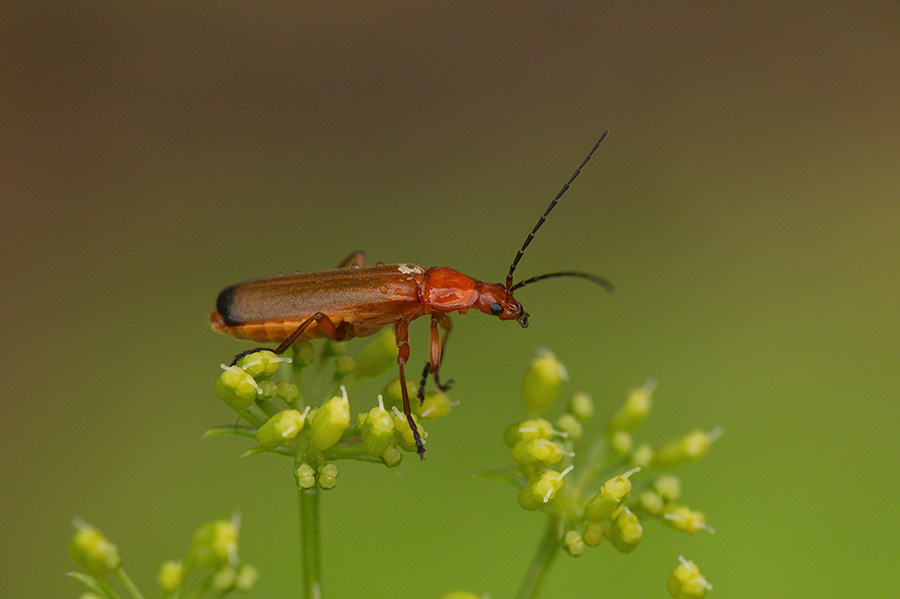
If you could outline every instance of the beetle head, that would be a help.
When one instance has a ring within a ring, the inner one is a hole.
[[[502,320],[515,320],[525,329],[528,325],[528,314],[521,305],[506,288],[505,285],[482,283],[481,292],[475,306],[479,310],[487,314],[495,316]]]

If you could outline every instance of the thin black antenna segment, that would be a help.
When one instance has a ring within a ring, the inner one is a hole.
[[[551,202],[533,229],[528,235],[525,241],[513,260],[506,278],[506,289],[509,293],[523,284],[513,285],[513,274],[519,261],[523,255],[525,250],[531,242],[535,234],[544,223],[547,217],[567,190],[597,149],[609,132],[608,129],[602,133],[599,139],[578,167],[570,178]],[[584,273],[552,273],[552,276],[580,276]],[[545,275],[539,278],[549,278]],[[528,281],[533,283],[534,279]]]
[[[586,279],[599,285],[611,293],[614,289],[613,284],[608,280],[593,274],[579,271],[561,271],[545,274],[533,277],[515,284],[510,288],[510,292],[514,291],[520,288],[538,281],[551,278],[570,277]]]

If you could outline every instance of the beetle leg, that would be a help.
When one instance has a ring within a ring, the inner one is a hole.
[[[448,315],[444,314],[440,322],[445,331],[441,347],[441,357],[445,355],[449,334],[452,329],[452,323],[451,319]],[[453,379],[448,380],[445,384],[441,384],[439,380],[439,373],[436,369],[434,372],[434,381],[438,389],[442,391],[446,391],[450,389],[454,383]]]
[[[439,372],[435,372],[433,376],[436,387],[441,391],[447,391],[451,389],[455,383],[455,379],[448,379],[445,383],[441,384],[439,377]]]
[[[358,250],[349,255],[338,264],[337,268],[343,268],[345,267],[354,268],[366,267],[366,256],[364,251]]]
[[[304,321],[278,346],[272,351],[276,354],[281,354],[289,348],[312,323],[316,323],[322,336],[333,341],[341,341],[350,337],[350,330],[349,326],[345,321],[336,326],[331,319],[326,315],[319,312]],[[270,349],[263,347],[257,347],[242,352],[236,355],[230,365],[233,366],[244,356],[260,351]]]
[[[423,370],[418,391],[418,397],[420,404],[424,401],[424,389],[429,374],[433,374],[436,386],[442,391],[448,391],[454,381],[451,380],[444,384],[440,383],[438,373],[443,355],[445,351],[449,333],[452,328],[452,321],[446,313],[434,312],[432,314],[430,333],[430,357]],[[443,341],[440,340],[438,328],[439,323],[445,331]]]
[[[399,370],[400,385],[403,402],[404,414],[413,433],[419,458],[424,459],[425,450],[424,444],[412,415],[410,405],[404,367],[409,357],[410,351],[408,340],[408,333],[409,321],[400,318],[395,324],[395,334],[396,344],[399,350],[397,359]]]

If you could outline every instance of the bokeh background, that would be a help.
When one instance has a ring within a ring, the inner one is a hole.
[[[629,389],[657,377],[656,405],[641,439],[660,442],[697,426],[725,430],[708,459],[684,469],[685,502],[704,511],[717,533],[691,538],[649,523],[642,547],[627,557],[601,546],[576,561],[562,556],[547,581],[544,597],[661,597],[678,553],[696,560],[714,585],[713,597],[895,596],[898,588],[900,301],[900,9],[888,2],[630,3],[284,3],[269,6],[226,3],[3,3],[0,31],[0,161],[3,359],[0,585],[5,597],[76,597],[83,589],[64,575],[73,515],[92,521],[120,545],[131,575],[149,592],[160,560],[182,555],[197,524],[239,510],[244,517],[242,556],[262,569],[256,597],[296,597],[296,505],[289,463],[267,456],[238,459],[247,442],[198,439],[204,428],[233,421],[211,390],[220,363],[247,345],[210,332],[205,320],[220,287],[255,275],[330,267],[352,250],[365,249],[371,259],[451,266],[484,280],[499,281],[528,230],[604,128],[612,132],[530,248],[517,271],[524,277],[562,268],[595,271],[617,283],[612,297],[578,281],[545,282],[518,294],[532,316],[528,331],[475,314],[458,317],[444,372],[457,380],[455,413],[430,427],[428,461],[406,460],[400,478],[381,468],[347,463],[323,506],[326,595],[333,597],[437,597],[454,588],[511,597],[544,521],[517,508],[514,490],[470,475],[508,460],[500,431],[522,415],[518,393],[526,363],[539,345],[553,348],[573,378],[564,392],[590,391],[602,415],[611,413]],[[425,360],[427,325],[418,321],[412,331],[414,365]],[[362,394],[350,400],[357,411],[375,399]]]

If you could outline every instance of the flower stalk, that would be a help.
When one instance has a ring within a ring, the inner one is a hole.
[[[547,573],[550,569],[560,548],[559,535],[559,515],[551,514],[547,519],[543,535],[539,542],[531,561],[516,595],[516,599],[533,599],[537,597],[541,586]]]
[[[321,491],[315,487],[307,489],[298,488],[298,500],[300,527],[300,546],[303,575],[303,599],[322,599],[321,564],[320,558],[321,550],[319,501]]]

